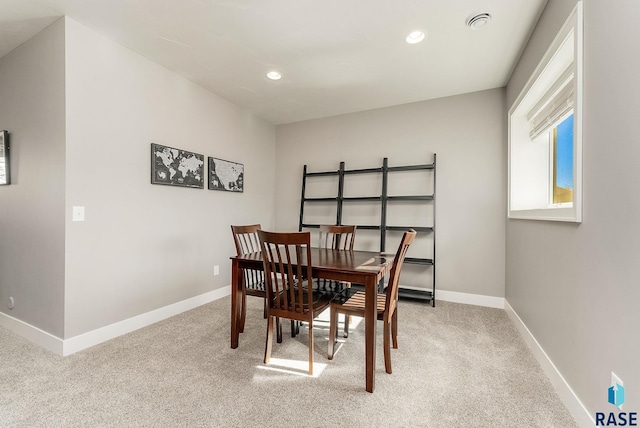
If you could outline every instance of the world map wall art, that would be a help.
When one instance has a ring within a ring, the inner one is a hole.
[[[152,143],[151,146],[151,183],[176,186],[196,188],[204,188],[204,155]]]
[[[211,190],[218,190],[236,192],[243,192],[244,188],[244,165],[242,164],[233,162],[211,157],[208,158],[209,173],[208,188]]]

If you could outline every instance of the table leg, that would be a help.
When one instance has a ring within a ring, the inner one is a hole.
[[[374,391],[375,381],[376,344],[377,309],[377,283],[374,278],[365,285],[365,316],[366,356],[366,390],[371,393]]]
[[[235,349],[238,347],[239,339],[239,330],[238,326],[240,318],[239,315],[240,310],[238,306],[242,297],[238,295],[241,293],[241,283],[242,271],[239,267],[238,261],[232,258],[232,263],[231,294],[231,348]]]

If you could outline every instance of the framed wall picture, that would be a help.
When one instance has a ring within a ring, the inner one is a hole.
[[[209,174],[208,187],[211,190],[218,190],[236,192],[243,192],[244,188],[244,165],[242,164],[216,158],[208,157]]]
[[[176,186],[196,188],[204,188],[204,155],[170,147],[152,143],[151,146],[151,183]]]
[[[0,132],[0,185],[7,185],[11,183],[10,176],[10,153],[9,138],[9,134],[5,129]]]

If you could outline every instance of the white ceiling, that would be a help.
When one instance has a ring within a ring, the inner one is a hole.
[[[4,55],[63,15],[67,16],[191,80],[239,106],[245,107],[274,124],[279,124],[413,102],[505,86],[520,53],[547,0],[185,0],[0,0],[0,56]],[[474,30],[466,27],[465,21],[471,14],[488,11],[493,19],[485,28]],[[421,44],[409,45],[404,40],[407,34],[416,29],[427,31],[427,38]],[[264,74],[272,69],[280,70],[285,77],[276,82],[267,80]]]

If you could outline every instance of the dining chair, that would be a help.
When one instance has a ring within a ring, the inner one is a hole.
[[[262,298],[264,302],[263,317],[267,318],[267,307],[264,274],[263,270],[257,270],[245,269],[243,278],[244,284],[242,288],[241,309],[239,332],[243,332],[246,319],[246,296],[249,295]],[[260,251],[260,243],[257,231],[261,229],[261,224],[254,224],[252,225],[231,225],[232,232],[236,249],[237,255],[255,253]],[[276,340],[280,343],[282,340],[282,331],[279,320],[276,320],[278,336]]]
[[[343,250],[352,251],[355,243],[355,234],[357,226],[353,225],[319,225],[319,248]],[[350,283],[322,279],[317,281],[320,289],[327,290],[327,286],[331,292],[332,291],[336,293],[340,292],[345,288],[351,287]],[[347,338],[349,333],[349,326],[351,319],[350,315],[345,315],[344,328],[344,337]]]
[[[353,250],[355,239],[356,225],[319,225],[319,248],[330,248],[340,250]]]
[[[302,232],[280,233],[258,230],[264,267],[267,298],[267,332],[265,348],[264,363],[268,365],[271,355],[274,318],[278,317],[308,323],[309,347],[309,374],[313,375],[313,319],[329,306],[331,296],[317,291],[309,284],[313,281],[310,245],[310,232]]]
[[[377,319],[383,321],[384,327],[383,338],[385,369],[387,373],[392,374],[390,348],[390,340],[392,340],[394,349],[398,349],[397,336],[397,320],[398,283],[404,260],[408,249],[417,234],[415,230],[411,229],[403,234],[390,271],[386,292],[377,294]],[[338,315],[340,313],[347,315],[364,317],[365,311],[365,293],[361,291],[353,291],[349,288],[332,300],[330,307],[330,333],[328,349],[328,359],[333,359],[336,340]]]

